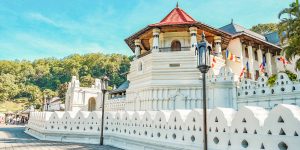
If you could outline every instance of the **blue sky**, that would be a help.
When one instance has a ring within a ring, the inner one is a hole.
[[[235,23],[249,28],[253,25],[260,23],[278,22],[277,16],[278,12],[289,5],[294,0],[125,0],[41,0],[1,0],[0,9],[0,59],[12,60],[17,59],[24,59],[31,60],[46,57],[53,57],[62,58],[71,54],[76,53],[82,54],[94,52],[113,53],[120,53],[128,55],[133,54],[124,41],[124,39],[149,24],[158,22],[173,9],[178,1],[180,7],[197,20],[215,27],[220,27],[229,23],[233,19]]]

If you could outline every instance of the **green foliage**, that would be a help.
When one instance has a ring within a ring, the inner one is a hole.
[[[268,78],[267,85],[270,85],[268,86],[273,87],[275,85],[277,78],[277,74],[274,74]]]
[[[294,82],[295,81],[297,81],[297,75],[288,70],[285,71],[285,72],[288,76],[290,80]]]
[[[273,32],[278,30],[277,24],[275,23],[268,23],[264,24],[260,24],[253,26],[250,30],[263,35],[268,33]]]
[[[62,102],[65,102],[65,94],[67,91],[68,87],[68,83],[63,83],[62,85],[61,83],[57,90],[58,96],[59,97],[61,98]]]
[[[0,101],[4,101],[9,100],[13,98],[18,94],[19,90],[17,83],[17,81],[14,75],[10,74],[2,74],[4,75],[0,75]]]
[[[26,101],[26,106],[35,105],[37,108],[44,100],[45,96],[52,98],[58,95],[64,101],[68,86],[67,82],[70,82],[72,76],[78,76],[82,86],[88,87],[94,84],[94,78],[99,78],[105,75],[108,75],[110,79],[109,84],[118,86],[126,80],[124,73],[129,71],[130,63],[133,57],[129,57],[119,54],[113,54],[107,55],[99,53],[90,53],[92,54],[80,55],[76,54],[60,59],[52,58],[38,59],[32,62],[28,61],[0,61],[0,101]]]
[[[44,97],[51,98],[52,98],[58,95],[59,94],[55,91],[50,90],[52,89],[46,89],[42,92],[44,96]]]
[[[82,88],[83,87],[90,87],[94,84],[95,80],[93,77],[92,78],[90,74],[89,74],[85,76],[82,76],[80,79]]]
[[[300,53],[300,10],[299,6],[298,1],[291,3],[289,7],[284,9],[280,12],[278,16],[281,20],[279,24],[279,31],[281,39],[282,44],[284,44],[284,52],[287,59],[290,60],[294,58],[294,56],[299,55]],[[299,65],[295,66],[300,70]]]
[[[275,85],[277,78],[277,74],[274,74],[268,78],[267,85],[270,85],[268,86],[273,87]],[[297,82],[297,75],[288,70],[287,70],[282,73],[286,73],[291,81],[295,82],[296,80]]]

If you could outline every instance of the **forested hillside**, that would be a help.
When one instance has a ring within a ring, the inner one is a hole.
[[[90,54],[82,55],[75,54],[62,59],[50,58],[41,59],[30,61],[22,60],[24,61],[0,61],[0,103],[6,101],[21,102],[28,106],[34,104],[38,109],[43,101],[45,95],[51,97],[58,96],[64,98],[64,95],[67,88],[67,82],[69,82],[74,75],[80,78],[81,86],[91,86],[94,82],[94,78],[99,78],[105,74],[109,76],[111,86],[115,85],[118,86],[127,79],[123,73],[129,71],[130,63],[130,58],[128,56],[117,54],[106,55],[99,53],[94,53]]]

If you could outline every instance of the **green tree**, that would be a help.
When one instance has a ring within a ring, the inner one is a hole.
[[[267,23],[265,24],[260,24],[253,26],[250,30],[263,35],[271,32],[278,31],[278,28],[276,23]]]
[[[91,78],[91,75],[86,75],[88,76],[82,76],[80,79],[80,86],[85,87],[90,87],[94,84],[95,80],[92,76]]]
[[[68,89],[68,83],[64,83],[60,85],[57,91],[58,93],[58,97],[60,97],[62,102],[65,102],[65,95]]]
[[[2,74],[4,75],[0,75],[0,101],[4,101],[13,100],[14,97],[18,94],[19,90],[18,85],[16,83],[16,79],[14,75],[8,74]]]
[[[46,89],[43,91],[43,95],[44,97],[47,96],[45,97],[52,98],[58,96],[58,93],[55,91],[50,90],[52,89]]]
[[[281,39],[281,42],[285,45],[284,47],[284,51],[285,55],[288,60],[293,59],[295,55],[299,55],[300,53],[300,10],[298,0],[295,1],[297,2],[293,2],[289,7],[284,9],[280,12],[278,16],[281,20],[279,24],[279,31]],[[300,60],[297,60],[296,65],[297,68],[300,69]]]
[[[130,63],[133,57],[129,57],[119,54],[111,54],[107,55],[100,53],[89,53],[91,54],[79,55],[77,54],[71,55],[62,59],[50,58],[39,59],[32,61],[0,61],[0,101],[22,101],[26,102],[26,106],[34,105],[38,107],[43,103],[45,94],[51,97],[58,96],[64,101],[65,99],[65,94],[68,88],[68,83],[73,75],[79,77],[82,86],[90,86],[94,84],[94,78],[100,78],[107,74],[110,78],[109,84],[118,86],[123,83],[126,79],[125,73],[129,71]]]

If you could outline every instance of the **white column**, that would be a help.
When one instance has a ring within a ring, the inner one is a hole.
[[[215,36],[214,38],[215,50],[218,56],[222,56],[222,52],[221,41],[221,37],[219,36]]]
[[[254,71],[254,67],[253,63],[254,65],[253,54],[253,50],[251,45],[248,45],[247,49],[248,47],[248,54],[249,58],[248,61],[249,67],[249,71],[251,75],[251,79],[254,80],[255,80]]]
[[[136,39],[135,42],[135,57],[137,58],[141,53],[140,44],[141,46],[141,40],[140,39]]]
[[[269,51],[266,53],[266,57],[267,69],[268,76],[271,76],[272,74],[272,65],[271,58],[272,60],[272,55]]]
[[[153,31],[153,43],[152,52],[158,52],[159,50],[159,37],[160,29],[156,28],[154,28]]]
[[[195,46],[197,42],[197,27],[190,27],[189,29],[191,37],[190,41],[191,51],[194,51],[195,50]]]
[[[260,45],[257,51],[258,59],[258,65],[260,66],[262,64],[263,60],[263,56],[262,51]],[[260,75],[263,75],[262,71],[261,73],[260,71]]]
[[[241,44],[240,45],[241,47],[239,48],[241,48],[239,56],[240,57],[241,65],[241,69],[240,67],[241,70],[239,74],[238,75],[239,77],[241,73],[245,66],[244,57],[245,55],[244,54],[245,50],[244,52],[245,45]],[[244,78],[244,75],[242,75],[241,78]]]

